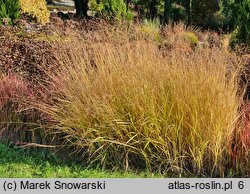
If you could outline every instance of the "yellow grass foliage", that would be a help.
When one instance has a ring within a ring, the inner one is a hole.
[[[61,61],[61,67],[47,73],[52,78],[53,94],[53,103],[45,102],[35,102],[38,107],[51,118],[49,125],[50,132],[64,135],[67,144],[85,153],[85,158],[89,164],[97,162],[104,167],[121,167],[126,169],[130,167],[145,168],[154,171],[176,173],[180,176],[189,172],[199,175],[219,176],[223,177],[227,163],[226,157],[238,116],[240,101],[237,95],[236,71],[229,72],[229,66],[234,66],[232,56],[218,48],[203,48],[187,53],[183,53],[174,49],[163,55],[154,41],[147,41],[138,34],[132,34],[127,31],[104,29],[95,38],[93,33],[84,35],[85,37],[66,45],[54,53]]]

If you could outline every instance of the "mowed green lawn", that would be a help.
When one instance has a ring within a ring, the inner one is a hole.
[[[46,153],[42,151],[36,152],[38,151],[25,150],[21,148],[0,144],[0,178],[127,178],[160,177],[151,174],[143,173],[134,173],[130,172],[126,173],[115,171],[116,172],[108,171],[104,171],[96,169],[87,169],[79,165],[74,164],[70,165],[57,159],[54,155]]]

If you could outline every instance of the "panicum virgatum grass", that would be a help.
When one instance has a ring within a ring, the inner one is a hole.
[[[164,172],[180,176],[189,173],[199,175],[224,176],[226,165],[227,150],[239,114],[238,109],[240,101],[237,95],[236,69],[228,67],[233,66],[228,53],[218,48],[200,48],[187,53],[174,49],[162,55],[154,41],[146,40],[137,33],[133,34],[128,30],[121,31],[117,30],[103,30],[105,37],[100,31],[98,35],[93,34],[85,34],[76,41],[69,43],[55,53],[62,66],[47,73],[52,79],[51,84],[52,102],[36,102],[38,108],[48,115],[49,121],[49,132],[63,136],[66,144],[72,146],[83,153],[83,160],[89,164],[98,164],[104,167],[137,168],[146,168],[151,171]]]
[[[33,118],[26,118],[28,115],[32,117],[32,114],[28,114],[27,108],[28,107],[24,107],[22,101],[29,99],[32,95],[32,91],[29,87],[27,83],[19,76],[11,72],[6,75],[0,73],[0,141],[5,141],[3,142],[10,141],[14,142],[21,141],[28,141],[25,138],[25,133],[27,133],[27,123]]]

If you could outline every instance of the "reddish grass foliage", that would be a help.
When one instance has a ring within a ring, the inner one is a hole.
[[[236,128],[233,137],[232,135],[232,140],[230,146],[230,162],[233,168],[234,172],[238,172],[239,175],[249,175],[250,173],[250,169],[246,166],[249,166],[250,150],[250,102],[247,101],[246,100],[240,108],[241,113],[242,112],[241,116],[239,119],[239,123],[240,125]]]
[[[23,142],[27,136],[28,127],[27,123],[31,121],[33,117],[33,113],[26,108],[23,102],[33,98],[33,92],[30,86],[19,76],[13,74],[10,72],[6,75],[0,76],[0,141],[10,141],[14,142],[22,140]]]
[[[0,108],[2,108],[11,101],[13,102],[17,98],[25,95],[26,96],[30,96],[32,95],[32,91],[29,87],[21,77],[13,74],[13,73],[9,72],[7,76],[2,76],[2,78],[0,81]]]

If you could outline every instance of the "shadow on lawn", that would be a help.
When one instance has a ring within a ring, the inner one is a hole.
[[[146,173],[126,172],[127,173],[116,171],[104,171],[98,168],[94,169],[84,168],[84,166],[72,162],[66,162],[59,159],[48,150],[44,150],[39,148],[25,149],[11,145],[13,144],[5,145],[0,143],[0,178],[130,178],[159,177],[159,175],[150,174]]]

